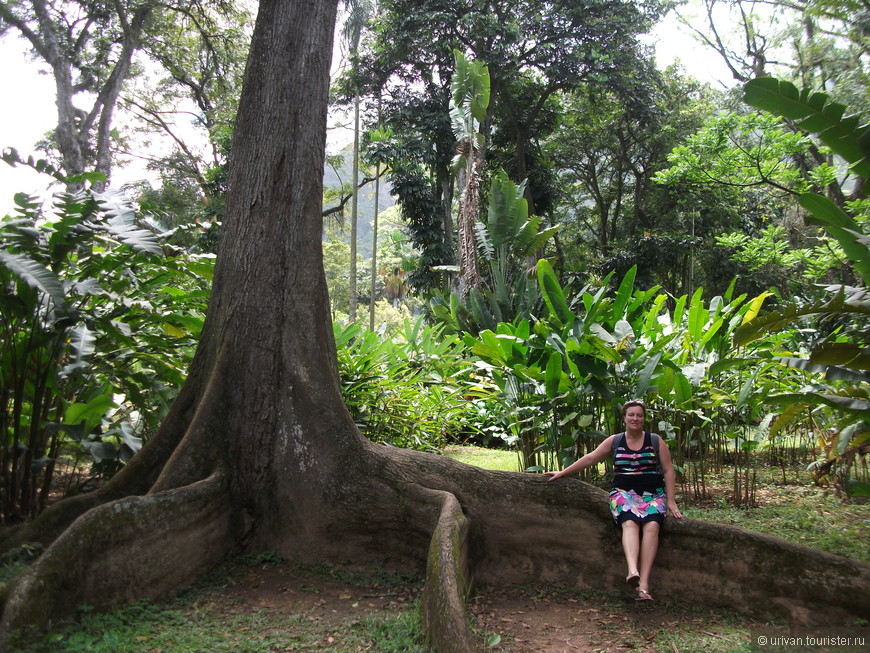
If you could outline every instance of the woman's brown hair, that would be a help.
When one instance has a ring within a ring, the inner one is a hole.
[[[644,402],[641,400],[632,400],[625,403],[622,407],[622,415],[625,416],[628,410],[633,407],[640,407],[646,417],[646,410]]]

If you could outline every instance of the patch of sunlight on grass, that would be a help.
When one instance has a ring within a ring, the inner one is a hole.
[[[463,463],[490,470],[510,471],[515,472],[520,471],[519,457],[515,451],[500,449],[490,449],[481,447],[452,445],[445,448],[442,454]]]

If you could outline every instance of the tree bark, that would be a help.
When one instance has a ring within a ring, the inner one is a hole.
[[[44,625],[72,613],[80,603],[109,608],[143,595],[153,599],[173,592],[233,552],[273,550],[289,559],[387,567],[395,570],[428,569],[422,609],[430,643],[438,651],[469,651],[475,645],[462,598],[470,578],[482,584],[553,583],[607,591],[623,585],[624,562],[604,491],[575,480],[551,483],[536,475],[486,471],[438,456],[374,445],[361,437],[341,400],[321,251],[321,190],[332,31],[337,0],[262,0],[252,43],[233,147],[225,218],[208,318],[187,382],[163,426],[126,468],[98,493],[59,504],[34,523],[6,537],[0,548],[38,538],[49,546],[40,559],[5,590],[0,638],[27,624]],[[687,520],[666,527],[655,573],[657,594],[706,605],[725,605],[765,617],[847,623],[870,612],[870,566],[736,529]]]
[[[482,282],[477,263],[477,241],[475,231],[479,210],[479,193],[480,179],[478,154],[472,142],[468,141],[468,148],[465,185],[458,217],[458,241],[460,272],[459,276],[460,286],[460,294],[464,299],[474,288],[480,288]]]

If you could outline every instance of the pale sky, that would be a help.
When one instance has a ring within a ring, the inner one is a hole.
[[[0,103],[0,149],[15,147],[24,158],[34,154],[34,145],[56,122],[53,79],[49,75],[39,74],[37,64],[25,61],[26,44],[24,40],[11,35],[0,40],[0,88],[4,89],[4,102]],[[732,85],[727,69],[718,57],[700,45],[671,19],[666,19],[649,37],[649,42],[655,45],[659,65],[664,68],[678,58],[688,73],[701,80],[716,84],[720,81],[728,85]],[[13,195],[17,192],[41,193],[44,189],[43,177],[21,167],[13,168],[0,160],[0,212],[7,213],[13,205]],[[119,170],[112,176],[115,184],[141,177],[141,172]]]
[[[53,78],[47,75],[40,75],[35,65],[25,61],[26,44],[22,39],[8,36],[0,40],[0,86],[4,91],[4,100],[0,105],[0,149],[15,148],[24,159],[34,153],[34,145],[56,121]],[[0,211],[8,212],[15,192],[42,192],[44,184],[40,175],[21,167],[13,168],[0,160]]]

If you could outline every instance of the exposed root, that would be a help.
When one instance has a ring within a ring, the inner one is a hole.
[[[379,479],[382,485],[363,490],[355,483],[347,484],[367,501],[352,503],[353,493],[348,493],[342,505],[352,509],[340,522],[349,528],[329,542],[347,545],[345,559],[360,560],[364,553],[381,553],[386,563],[398,559],[400,541],[406,552],[426,550],[438,516],[420,498],[417,510],[405,506],[405,515],[396,513],[390,489],[405,493],[405,505],[413,502],[406,489],[413,484],[449,493],[459,502],[468,524],[468,561],[475,585],[501,587],[514,584],[551,583],[578,589],[620,593],[624,590],[625,564],[618,532],[609,513],[606,491],[573,479],[552,483],[537,475],[483,470],[437,456],[385,448],[361,462],[372,479]],[[870,612],[870,565],[787,542],[778,538],[738,528],[688,518],[681,520],[669,519],[661,535],[661,543],[651,581],[657,598],[681,603],[730,608],[761,619],[773,619],[791,623],[850,624]],[[332,560],[339,563],[343,560],[332,551]],[[366,538],[353,537],[362,531]]]
[[[15,630],[30,625],[46,629],[52,620],[72,615],[81,604],[107,609],[142,598],[154,599],[171,594],[223,560],[233,549],[225,475],[218,472],[203,480],[185,487],[143,497],[129,497],[96,507],[74,522],[10,588],[0,624],[0,647]]]
[[[433,529],[427,562],[426,580],[421,597],[421,606],[425,633],[432,648],[440,653],[466,653],[477,648],[469,626],[466,599],[469,589],[468,560],[468,522],[456,497],[450,493],[411,485],[408,490],[408,498],[437,510],[437,521]]]

